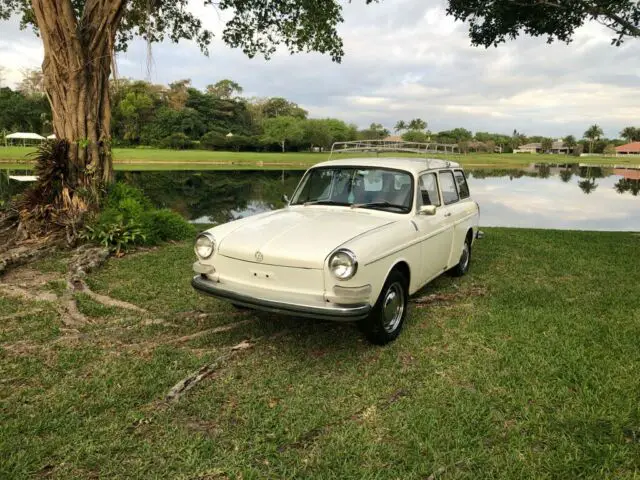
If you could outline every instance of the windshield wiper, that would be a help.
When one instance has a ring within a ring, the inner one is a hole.
[[[373,202],[356,204],[352,204],[350,208],[379,208],[377,207],[386,208],[397,208],[403,211],[408,211],[408,207],[401,205],[397,204],[393,204],[387,201],[381,201],[377,202]]]

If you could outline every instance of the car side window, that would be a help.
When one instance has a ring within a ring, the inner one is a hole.
[[[447,205],[457,202],[459,199],[453,174],[451,171],[443,171],[439,173],[440,186],[442,193],[444,204]]]
[[[470,194],[468,186],[464,173],[460,170],[456,170],[454,173],[455,178],[458,188],[459,195],[461,199],[469,198]]]
[[[437,181],[435,173],[427,173],[420,176],[419,185],[419,206],[428,205],[440,206],[441,204],[438,190]]]

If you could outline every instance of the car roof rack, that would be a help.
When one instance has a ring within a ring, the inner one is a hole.
[[[381,153],[392,152],[413,153],[423,156],[428,161],[429,159],[428,154],[459,154],[458,144],[452,144],[416,142],[389,140],[357,140],[355,141],[334,142],[332,146],[329,158],[330,161],[334,154],[355,153],[376,153],[376,157]]]

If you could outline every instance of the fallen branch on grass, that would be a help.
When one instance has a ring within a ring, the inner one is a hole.
[[[177,400],[186,392],[192,388],[204,379],[210,376],[225,362],[239,352],[251,348],[255,345],[245,340],[240,343],[230,348],[227,352],[220,356],[213,362],[201,367],[200,369],[179,382],[173,387],[165,397],[165,401],[172,402]]]

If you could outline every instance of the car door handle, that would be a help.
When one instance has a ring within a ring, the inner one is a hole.
[[[444,217],[449,217],[451,216],[451,212],[448,212],[444,214]]]

